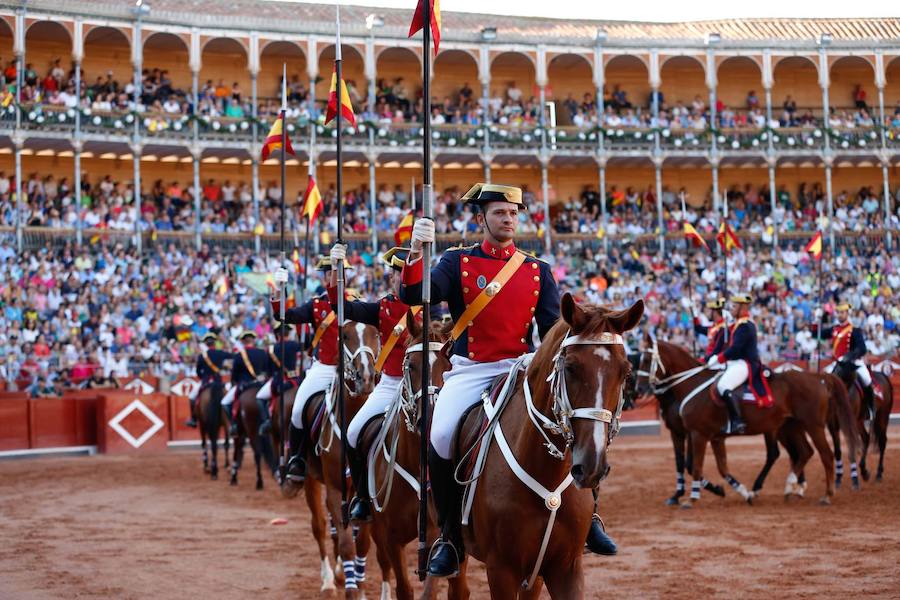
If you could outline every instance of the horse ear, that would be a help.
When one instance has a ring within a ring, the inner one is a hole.
[[[583,308],[579,306],[572,295],[567,292],[562,296],[560,304],[561,315],[563,319],[570,327],[573,333],[577,334],[585,327],[589,319]]]
[[[422,328],[416,318],[411,309],[407,309],[406,321],[407,325],[408,332],[411,339],[416,339],[420,336],[422,332]]]
[[[614,331],[621,334],[634,328],[639,323],[644,311],[644,304],[641,298],[628,309],[609,314],[606,319]]]

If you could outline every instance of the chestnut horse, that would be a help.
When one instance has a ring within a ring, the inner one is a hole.
[[[218,474],[218,438],[220,430],[224,432],[224,456],[227,464],[230,447],[226,416],[221,401],[224,395],[224,385],[219,381],[206,386],[198,395],[195,403],[193,417],[197,421],[201,440],[202,456],[204,472],[209,473],[212,480],[217,480]],[[209,453],[206,447],[209,443]]]
[[[368,466],[369,486],[373,507],[372,535],[377,547],[376,555],[382,574],[382,598],[390,598],[390,578],[395,577],[397,600],[412,600],[413,592],[408,575],[405,548],[418,535],[420,451],[419,418],[423,396],[420,392],[424,329],[410,312],[407,319],[409,333],[403,368],[403,376],[400,395],[388,409],[385,420],[375,422],[378,426],[366,427],[360,438],[360,449],[368,448]],[[430,354],[431,382],[431,402],[443,384],[443,375],[451,366],[447,353],[449,346],[449,327],[432,322],[426,348]],[[460,574],[448,582],[450,587],[449,598],[462,600],[469,597],[465,571],[461,570]],[[425,598],[435,598],[437,590],[434,583],[430,578],[425,585]],[[428,539],[431,543],[437,536],[437,529],[432,518],[429,523]]]
[[[561,320],[549,330],[536,354],[524,356],[512,371],[516,375],[509,398],[502,409],[486,405],[465,417],[459,436],[465,449],[482,436],[476,468],[466,493],[463,510],[463,536],[472,556],[485,563],[492,598],[537,598],[542,579],[552,599],[584,599],[585,591],[582,556],[595,505],[593,491],[608,473],[607,449],[618,429],[626,377],[630,369],[621,334],[637,325],[645,307],[640,300],[627,310],[613,311],[605,307],[577,303],[568,292],[561,299]],[[484,430],[484,410],[492,417]]]
[[[865,481],[869,481],[870,475],[866,462],[869,446],[873,438],[877,443],[879,450],[879,460],[876,472],[876,481],[880,482],[883,477],[883,465],[887,439],[887,430],[893,405],[893,388],[889,377],[883,373],[869,369],[875,386],[874,400],[875,416],[868,429],[864,423],[871,418],[863,400],[861,391],[855,382],[855,366],[848,368],[842,368],[838,366],[834,372],[848,388],[851,403],[857,416],[857,423],[862,439],[862,454],[859,464],[860,473]],[[839,442],[835,438],[835,451],[836,457],[840,458],[840,449]]]
[[[238,431],[234,438],[234,452],[230,484],[237,485],[238,481],[238,472],[243,463],[244,446],[245,440],[249,441],[254,457],[256,469],[256,490],[263,490],[262,463],[263,459],[277,481],[278,472],[272,444],[272,439],[270,435],[259,435],[259,428],[261,421],[260,407],[256,399],[256,395],[263,384],[256,382],[243,389],[233,402],[238,403],[239,414],[237,419]]]
[[[857,455],[857,434],[845,388],[833,378],[811,373],[795,372],[774,373],[768,378],[775,404],[767,408],[760,408],[753,404],[742,403],[742,411],[749,435],[778,432],[788,419],[796,420],[801,428],[788,430],[793,437],[798,437],[801,430],[808,434],[820,456],[825,472],[826,493],[820,501],[827,505],[834,493],[834,457],[825,435],[825,430],[833,396],[837,402],[836,408],[841,429],[849,440],[851,460]],[[686,350],[672,344],[658,341],[658,357],[655,368],[651,368],[651,378],[666,373],[675,378],[669,383],[672,394],[680,399],[679,411],[685,427],[689,433],[693,451],[692,488],[690,499],[682,507],[689,507],[699,499],[703,477],[703,462],[707,442],[722,439],[722,430],[727,420],[725,410],[714,400],[710,390],[719,375],[707,368]],[[745,499],[752,499],[753,495],[729,471],[723,445],[722,457],[717,457],[719,469],[731,486]],[[792,471],[788,478],[786,494],[798,485],[805,461],[792,463]]]
[[[335,553],[339,566],[343,568],[345,598],[352,600],[360,597],[359,585],[364,581],[366,562],[370,544],[369,526],[365,525],[352,530],[341,527],[341,495],[342,477],[349,478],[341,463],[341,445],[340,414],[336,395],[330,390],[311,397],[304,410],[305,432],[308,436],[312,425],[324,402],[324,418],[319,437],[310,441],[306,458],[308,467],[307,477],[304,485],[306,498],[312,514],[312,529],[318,545],[322,562],[323,589],[329,589],[330,564],[325,549],[326,528],[321,508],[322,499],[320,487],[324,487],[326,509],[332,524],[337,526]],[[345,417],[347,426],[374,388],[376,355],[379,347],[379,334],[377,328],[354,322],[346,322],[342,328],[345,356]],[[348,499],[353,496],[352,484],[347,480]]]
[[[654,335],[646,333],[640,356],[635,384],[636,395],[642,397],[652,393],[659,403],[661,416],[669,431],[674,450],[676,469],[676,492],[664,502],[669,506],[678,506],[685,493],[685,472],[691,473],[693,461],[693,449],[679,411],[682,398],[672,393],[672,384],[680,378],[681,374],[672,375],[660,366],[659,343]],[[813,451],[806,452],[808,445],[802,432],[792,427],[783,427],[778,433],[768,432],[764,434],[766,446],[766,461],[757,477],[746,500],[751,503],[761,490],[769,471],[780,455],[778,444],[782,444],[790,455],[792,464],[797,464],[805,456],[804,464]],[[710,443],[722,476],[727,479],[727,473],[722,471],[724,456],[724,438],[714,438]],[[702,487],[723,498],[725,494],[723,487],[704,480]]]

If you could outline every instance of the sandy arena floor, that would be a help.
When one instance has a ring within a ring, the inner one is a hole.
[[[213,483],[201,473],[199,451],[181,451],[157,456],[32,459],[0,462],[0,598],[319,598],[319,564],[302,495],[295,500],[282,500],[270,479],[264,492],[255,491],[247,469],[238,488],[230,488],[225,477]],[[731,491],[723,501],[706,493],[697,509],[684,511],[662,505],[675,484],[668,437],[618,437],[612,451],[613,470],[603,489],[601,512],[621,551],[617,557],[587,559],[589,598],[737,598],[900,597],[900,437],[895,429],[889,441],[884,483],[867,483],[861,492],[851,493],[845,484],[829,508],[817,505],[823,491],[822,468],[816,455],[806,470],[810,481],[807,499],[786,504],[781,495],[788,464],[784,456],[774,468],[762,497],[751,508]],[[734,474],[749,485],[764,458],[762,438],[728,442]],[[373,555],[365,588],[370,598],[377,598],[381,579]],[[473,598],[488,598],[483,569],[473,564]],[[276,516],[289,519],[287,526],[269,525]]]

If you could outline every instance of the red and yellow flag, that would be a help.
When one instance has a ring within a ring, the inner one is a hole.
[[[217,287],[216,291],[217,295],[220,300],[224,298],[227,294],[229,289],[229,285],[227,276],[223,274],[220,277],[217,283]]]
[[[262,150],[262,161],[267,160],[272,151],[282,149],[282,135],[284,124],[284,113],[282,112],[275,121],[266,138]],[[284,139],[286,143],[285,153],[295,156],[289,137],[285,129],[284,134]]]
[[[805,251],[811,255],[814,260],[820,260],[822,255],[823,245],[822,231],[818,231],[816,234],[806,246]]]
[[[431,9],[430,12],[430,27],[432,36],[435,56],[438,52],[441,35],[441,21],[440,4],[439,0],[422,0],[418,0],[409,32],[408,37],[412,37],[414,34],[423,29],[424,25],[424,2],[429,1]]]
[[[402,246],[411,239],[414,216],[412,212],[408,212],[404,217],[399,224],[397,229],[394,234],[394,240],[398,246]]]
[[[308,186],[305,192],[303,202],[302,214],[308,218],[311,223],[317,219],[323,208],[323,204],[320,192],[313,177],[310,174]]]
[[[300,253],[298,248],[295,248],[292,253],[292,261],[296,272],[299,276],[301,270],[301,266]]]
[[[351,126],[356,127],[356,121],[352,106],[346,85],[342,77],[340,82],[341,88],[341,112],[342,118],[347,120]],[[335,68],[333,73],[326,114],[325,125],[329,124],[337,115],[337,73]]]
[[[740,249],[742,247],[734,231],[728,223],[723,223],[720,227],[719,232],[716,237],[717,241],[727,254],[733,249],[736,248]]]
[[[709,247],[704,239],[689,222],[684,222],[683,230],[685,239],[691,242],[696,247],[702,247],[707,251],[709,251]]]

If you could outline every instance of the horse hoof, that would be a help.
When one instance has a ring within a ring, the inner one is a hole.
[[[299,487],[287,480],[281,487],[281,495],[285,498],[289,499],[293,498],[297,496],[299,492]]]
[[[858,478],[853,478],[851,488],[854,491],[859,491],[861,486]]]
[[[210,479],[214,481],[218,479],[218,477],[217,473],[214,472],[210,474]]]
[[[708,490],[711,491],[716,496],[724,498],[725,496],[725,491],[723,487],[718,485],[714,485]]]
[[[836,478],[835,481],[835,487],[836,489],[840,489],[842,485],[842,481],[840,478]]]
[[[679,504],[678,498],[674,496],[669,498],[665,501],[665,505],[668,506],[678,506]]]
[[[238,482],[236,477],[232,477],[229,483],[230,483],[231,486],[237,486]]]
[[[861,472],[862,477],[864,481],[868,482],[870,478],[870,474],[867,469],[862,469]]]
[[[876,480],[875,478],[876,483],[880,483],[883,481],[883,477],[882,473],[878,473],[876,476]]]
[[[262,481],[257,481],[255,488],[257,491],[262,490],[264,489]]]
[[[827,496],[823,496],[819,501],[819,505],[826,506],[831,505],[831,501],[829,497]]]
[[[680,509],[684,510],[688,510],[693,508],[693,502],[689,501],[687,501],[681,504],[680,505]]]

